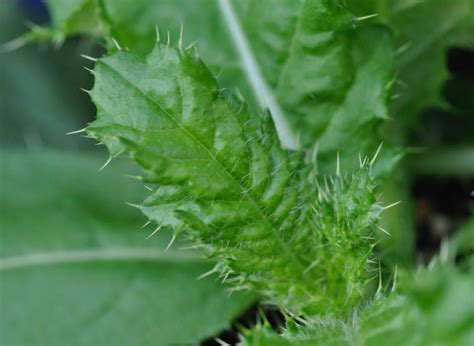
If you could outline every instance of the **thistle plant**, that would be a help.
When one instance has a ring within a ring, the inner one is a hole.
[[[99,59],[94,70],[95,84],[90,94],[98,110],[97,119],[85,129],[89,135],[106,144],[112,156],[127,152],[144,170],[143,181],[152,185],[152,193],[139,208],[161,229],[172,228],[175,237],[184,231],[191,244],[204,249],[206,255],[217,263],[215,269],[225,281],[234,283],[236,289],[248,288],[260,292],[271,301],[298,315],[334,314],[341,310],[351,310],[364,298],[366,285],[373,275],[373,236],[382,207],[377,204],[375,196],[375,183],[370,172],[373,162],[364,161],[355,173],[330,175],[323,183],[314,173],[314,162],[305,159],[301,153],[287,152],[282,149],[270,117],[250,112],[246,104],[228,92],[220,90],[212,74],[193,50],[180,47],[176,50],[158,41],[155,49],[145,58],[123,51]]]
[[[460,318],[443,329],[437,315],[452,303],[444,293],[453,291],[464,297],[472,285],[472,270],[458,270],[446,259],[414,274],[405,268],[400,268],[401,278],[396,277],[397,268],[386,266],[391,284],[383,283],[383,260],[378,253],[379,242],[391,234],[380,225],[384,211],[399,204],[395,199],[386,205],[380,201],[381,185],[400,159],[403,143],[400,139],[381,146],[389,117],[392,88],[396,81],[394,36],[386,26],[365,22],[374,16],[354,17],[343,1],[327,0],[234,3],[224,0],[206,3],[210,10],[198,18],[188,13],[188,17],[199,23],[194,29],[201,30],[207,17],[220,12],[218,23],[225,22],[234,51],[232,57],[238,61],[237,67],[227,67],[219,57],[228,51],[201,50],[200,42],[185,43],[182,22],[180,35],[164,34],[164,28],[129,18],[126,12],[136,6],[145,12],[160,9],[161,2],[142,0],[137,4],[95,0],[71,1],[69,7],[58,1],[49,0],[53,16],[53,27],[34,30],[25,40],[49,38],[59,42],[69,35],[78,33],[102,40],[106,53],[100,57],[83,56],[93,62],[94,87],[88,93],[97,110],[97,118],[81,131],[106,146],[110,156],[103,168],[113,159],[121,155],[129,156],[142,169],[139,179],[149,191],[147,199],[136,205],[154,227],[146,241],[161,233],[169,234],[170,242],[165,251],[178,239],[213,263],[213,268],[200,278],[215,274],[234,291],[255,292],[265,304],[277,306],[285,315],[284,327],[277,331],[263,320],[253,328],[241,330],[241,344],[248,345],[368,345],[393,344],[426,345],[440,341],[467,344],[474,334],[468,324],[473,322],[474,309],[462,309]],[[202,46],[213,47],[213,35],[221,46],[228,44],[217,33],[207,30]],[[432,293],[423,283],[431,281],[439,294]],[[424,319],[440,328],[439,333],[431,331]],[[261,14],[261,23],[250,18],[249,14]],[[427,306],[425,297],[432,295],[434,304]]]

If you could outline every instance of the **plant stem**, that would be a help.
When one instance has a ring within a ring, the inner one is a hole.
[[[267,84],[261,72],[256,59],[247,40],[236,15],[229,0],[219,0],[219,7],[227,25],[234,45],[240,57],[242,68],[252,88],[257,101],[260,107],[264,109],[268,108],[273,119],[282,146],[288,149],[298,149],[298,141],[290,126],[285,118],[284,114],[273,93]]]

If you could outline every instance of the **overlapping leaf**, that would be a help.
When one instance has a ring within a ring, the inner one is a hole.
[[[253,296],[236,293],[230,296],[226,288],[213,277],[198,280],[199,276],[212,268],[194,251],[179,250],[176,245],[164,253],[170,234],[156,235],[146,241],[147,235],[153,230],[140,228],[144,220],[138,211],[123,204],[143,197],[144,186],[120,175],[131,167],[119,162],[100,173],[96,171],[102,160],[95,156],[47,151],[27,152],[1,152],[0,225],[0,343],[4,345],[98,345],[121,344],[160,345],[197,343],[206,338],[214,337],[229,325],[233,319],[251,304]]]
[[[113,36],[123,46],[141,53],[148,52],[153,46],[156,35],[156,26],[161,29],[161,35],[166,38],[166,31],[170,30],[172,42],[177,42],[179,25],[184,22],[186,42],[191,42],[196,40],[203,58],[219,78],[221,86],[233,90],[238,89],[251,104],[265,108],[269,98],[276,100],[277,106],[290,124],[302,147],[307,149],[319,142],[320,170],[333,172],[336,153],[340,153],[342,167],[356,168],[358,154],[366,155],[374,151],[381,140],[377,130],[378,126],[387,116],[387,105],[390,86],[394,77],[393,66],[393,52],[391,38],[386,29],[377,26],[361,27],[341,2],[336,0],[260,1],[233,1],[229,7],[238,20],[236,27],[231,25],[222,8],[226,1],[208,0],[187,1],[149,0],[132,1],[128,0],[112,1],[105,0],[97,10],[102,16],[102,25],[109,28],[108,34]],[[56,24],[62,21],[69,23],[61,2],[49,1],[56,28],[71,26]],[[248,53],[234,38],[236,29],[242,33],[250,48]],[[258,76],[251,72],[247,62],[249,54],[257,64]],[[252,77],[260,77],[265,89],[251,81]],[[261,92],[268,87],[271,96]],[[60,18],[54,13],[63,13]]]
[[[370,277],[371,239],[366,237],[372,233],[381,210],[375,203],[374,185],[367,165],[356,174],[343,177],[339,175],[324,188],[317,189],[314,180],[311,184],[300,156],[282,151],[270,118],[263,119],[248,110],[245,104],[219,88],[210,71],[195,54],[182,48],[176,50],[160,43],[145,57],[122,51],[98,60],[94,69],[95,83],[91,96],[97,108],[97,120],[86,129],[89,134],[107,145],[112,156],[127,151],[144,169],[144,180],[155,185],[153,193],[140,208],[161,227],[172,227],[177,234],[185,228],[193,244],[204,248],[209,256],[218,262],[216,270],[235,284],[236,288],[253,288],[265,294],[273,301],[297,313],[337,313],[358,304],[363,297],[365,288]]]

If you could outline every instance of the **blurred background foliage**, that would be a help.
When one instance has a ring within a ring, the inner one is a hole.
[[[50,44],[44,43],[40,46],[30,45],[0,55],[0,79],[0,110],[2,125],[0,129],[0,142],[3,148],[16,148],[37,149],[43,146],[67,150],[93,149],[92,142],[83,140],[78,136],[66,136],[65,133],[82,128],[87,121],[92,120],[94,109],[86,94],[81,91],[80,87],[85,88],[92,85],[92,77],[82,68],[84,61],[80,57],[79,52],[92,50],[93,44],[86,39],[74,39],[67,43],[60,49],[52,49]],[[5,43],[25,33],[32,21],[43,23],[48,19],[46,9],[40,2],[26,1],[1,1],[0,6],[0,42]]]

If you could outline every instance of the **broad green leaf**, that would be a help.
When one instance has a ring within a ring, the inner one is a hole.
[[[372,346],[385,345],[389,346],[402,345],[470,345],[474,339],[474,302],[472,298],[472,293],[474,289],[474,276],[472,272],[466,273],[459,272],[453,265],[440,265],[432,271],[425,269],[415,275],[409,275],[400,282],[404,285],[399,292],[392,292],[388,298],[382,298],[363,310],[354,317],[350,324],[346,324],[339,321],[323,321],[309,322],[302,326],[290,321],[288,328],[282,335],[278,335],[267,325],[260,325],[246,333],[243,344],[255,346],[274,345],[282,346],[299,345],[353,345]]]
[[[439,0],[358,0],[349,2],[349,6],[360,15],[379,14],[374,20],[381,21],[393,29],[399,50],[399,55],[397,60],[398,78],[401,82],[394,91],[398,98],[393,104],[393,113],[397,120],[393,125],[397,127],[404,127],[414,124],[420,111],[427,107],[444,104],[441,94],[441,86],[448,76],[446,61],[446,54],[449,47],[458,45],[472,47],[474,46],[473,32],[474,28],[474,2],[470,0],[457,0],[453,1]]]
[[[296,313],[317,314],[333,314],[349,311],[362,300],[371,274],[372,234],[382,208],[375,201],[374,183],[370,173],[371,165],[366,164],[354,175],[338,175],[325,182],[327,187],[319,188],[312,174],[311,163],[304,167],[298,154],[285,152],[280,147],[273,125],[268,117],[261,118],[226,91],[219,88],[211,72],[191,50],[175,49],[159,42],[152,52],[145,57],[124,50],[98,60],[94,69],[95,83],[90,95],[97,108],[97,120],[87,127],[88,134],[106,144],[113,157],[125,151],[144,169],[144,180],[152,185],[153,192],[141,206],[143,212],[162,227],[170,227],[177,234],[183,231],[217,263],[215,270],[239,288],[249,287],[261,292],[274,302]]]
[[[190,1],[162,0],[158,1],[104,0],[102,10],[106,21],[111,27],[111,35],[123,46],[141,53],[149,52],[156,39],[156,25],[159,29],[162,41],[166,41],[166,31],[170,30],[172,43],[177,43],[180,23],[184,23],[184,42],[197,41],[200,53],[213,72],[219,76],[220,85],[231,90],[238,89],[251,104],[261,108],[269,108],[273,116],[283,119],[275,122],[284,146],[294,148],[298,140],[303,148],[309,148],[318,143],[320,169],[326,172],[335,169],[336,154],[340,153],[342,167],[357,167],[358,154],[365,155],[372,154],[381,141],[377,131],[378,126],[387,116],[387,105],[391,82],[394,78],[393,61],[394,57],[390,34],[384,28],[376,26],[361,27],[338,0],[261,1],[233,1],[202,0]],[[294,135],[288,141],[283,133],[286,126],[290,127]],[[243,38],[244,44],[236,38],[240,33]]]
[[[2,152],[2,162],[0,199],[2,207],[0,214],[0,341],[1,345],[160,345],[192,343],[217,335],[251,302],[252,296],[237,294],[230,295],[214,277],[197,280],[199,276],[210,269],[197,253],[172,247],[167,252],[163,250],[172,235],[166,233],[146,239],[153,230],[139,228],[143,221],[137,210],[126,206],[123,201],[135,201],[142,196],[143,187],[120,175],[118,171],[126,172],[127,165],[120,164],[99,173],[100,161],[94,157],[52,152],[8,153]]]
[[[394,76],[393,67],[393,49],[389,32],[383,27],[367,27],[351,33],[351,48],[352,61],[349,66],[354,75],[349,88],[345,92],[343,100],[336,102],[332,113],[320,102],[315,102],[317,116],[312,116],[312,111],[308,111],[307,119],[321,119],[326,113],[326,122],[322,132],[311,136],[318,139],[319,163],[328,170],[335,169],[335,158],[339,152],[343,161],[341,167],[357,167],[357,162],[359,155],[373,154],[380,143],[381,137],[378,133],[379,125],[388,118],[388,99],[390,92],[390,86]],[[391,173],[400,156],[396,149],[386,145],[381,154],[382,158],[378,160],[379,168],[378,175],[386,175]],[[312,124],[308,123],[298,126],[316,128]],[[336,72],[328,71],[332,79]],[[334,67],[334,71],[341,69],[338,67]],[[374,43],[368,46],[367,42]],[[323,71],[318,74],[323,76]]]
[[[376,130],[381,121],[387,118],[387,100],[393,75],[393,50],[390,34],[382,27],[359,27],[347,10],[338,1],[287,1],[278,6],[272,1],[250,1],[240,16],[241,22],[266,81],[273,92],[283,111],[300,138],[302,146],[307,148],[317,143],[320,170],[327,172],[335,170],[335,157],[340,153],[342,167],[357,167],[358,154],[365,155],[374,152],[380,140]]]

